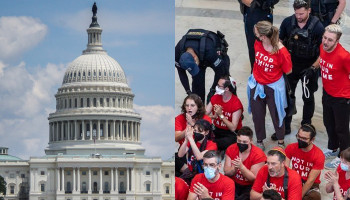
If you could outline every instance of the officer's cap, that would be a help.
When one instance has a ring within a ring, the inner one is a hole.
[[[186,70],[193,76],[197,75],[199,71],[199,68],[195,61],[193,57],[190,53],[186,52],[182,54],[180,58],[179,63],[181,67],[182,68]]]

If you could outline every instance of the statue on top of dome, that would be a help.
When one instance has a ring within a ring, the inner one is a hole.
[[[96,16],[97,12],[97,8],[96,3],[95,1],[92,7],[93,16]]]

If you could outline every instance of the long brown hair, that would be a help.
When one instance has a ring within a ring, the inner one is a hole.
[[[271,53],[277,53],[279,50],[278,43],[279,45],[279,29],[271,24],[269,21],[259,21],[258,23],[254,25],[254,26],[258,32],[261,36],[265,36],[270,39],[271,43],[271,44],[273,48]]]
[[[193,94],[188,95],[184,100],[182,105],[181,108],[183,114],[186,114],[186,103],[187,99],[190,99],[194,101],[198,108],[197,112],[195,114],[195,118],[198,119],[202,119],[205,113],[206,112],[205,107],[201,99],[198,95],[193,93]]]

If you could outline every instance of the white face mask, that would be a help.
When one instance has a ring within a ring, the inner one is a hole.
[[[222,95],[225,91],[226,90],[219,88],[217,85],[215,89],[216,90],[216,94]]]

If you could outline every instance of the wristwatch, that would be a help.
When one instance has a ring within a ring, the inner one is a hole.
[[[220,117],[221,120],[222,118],[223,120],[224,116],[222,113],[219,117]]]

